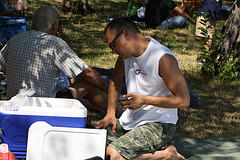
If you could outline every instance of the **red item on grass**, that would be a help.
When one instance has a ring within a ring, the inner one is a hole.
[[[11,152],[8,150],[8,145],[6,144],[1,144],[0,155],[0,160],[18,160],[16,156]]]

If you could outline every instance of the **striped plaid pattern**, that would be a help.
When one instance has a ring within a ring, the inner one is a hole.
[[[61,71],[66,74],[69,78],[73,78],[79,74],[83,71],[88,67],[83,60],[80,59],[75,52],[71,50],[67,43],[60,38],[49,34],[38,31],[34,31],[30,31],[18,34],[9,41],[5,47],[1,50],[0,59],[0,71],[6,71],[7,77],[7,90],[8,98],[10,98],[18,93],[21,88],[33,88],[37,91],[33,96],[44,97],[56,97],[58,79]]]

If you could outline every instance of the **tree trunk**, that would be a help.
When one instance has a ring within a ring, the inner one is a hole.
[[[231,10],[231,12],[227,21],[227,23],[225,31],[225,37],[221,47],[221,52],[223,55],[221,62],[222,64],[225,62],[232,56],[234,64],[235,58],[239,57],[240,47],[240,1],[238,0],[236,0],[233,4]]]

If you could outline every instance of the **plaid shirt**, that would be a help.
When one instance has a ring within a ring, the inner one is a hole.
[[[0,53],[0,71],[6,71],[7,79],[7,95],[8,99],[17,94],[21,88],[34,88],[37,92],[32,96],[41,97],[55,97],[57,92],[57,84],[59,76],[61,71],[66,74],[70,78],[74,78],[88,67],[83,60],[80,59],[74,51],[72,51],[66,42],[62,40],[62,39],[52,35],[38,31],[31,31],[25,32],[15,35],[4,47]]]

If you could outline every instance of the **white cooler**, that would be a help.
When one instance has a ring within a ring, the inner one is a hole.
[[[94,129],[79,128],[59,127],[54,127],[45,122],[36,122],[31,125],[28,135],[27,152],[27,160],[77,160],[96,159],[100,159],[104,160],[105,156],[106,134],[106,130]]]

